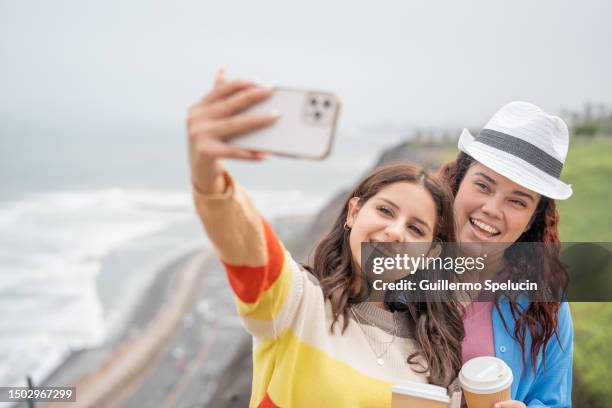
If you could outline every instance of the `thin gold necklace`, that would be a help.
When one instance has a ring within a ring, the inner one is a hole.
[[[392,335],[393,336],[391,341],[387,343],[387,345],[382,353],[378,354],[374,348],[370,340],[370,337],[367,335],[359,322],[360,319],[358,318],[353,306],[350,307],[351,311],[355,319],[355,321],[364,336],[369,346],[376,358],[376,363],[380,366],[384,365],[384,359],[382,358],[388,351],[395,340],[397,333],[397,323],[395,313],[393,313],[394,327]],[[362,318],[361,320],[368,321]]]

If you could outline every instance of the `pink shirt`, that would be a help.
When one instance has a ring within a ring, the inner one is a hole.
[[[464,321],[465,337],[462,343],[462,359],[464,363],[475,357],[482,356],[495,356],[492,317],[494,302],[472,302],[466,306]]]
[[[475,357],[482,356],[495,356],[495,352],[493,332],[492,315],[494,304],[493,302],[472,302],[466,306],[465,311],[464,321],[465,336],[462,345],[462,361],[464,363]],[[467,406],[463,397],[461,408],[466,408]]]

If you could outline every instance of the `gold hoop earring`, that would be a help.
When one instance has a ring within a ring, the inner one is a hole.
[[[350,231],[351,228],[347,225],[348,220],[347,222],[346,220],[343,226],[344,230],[346,231]]]

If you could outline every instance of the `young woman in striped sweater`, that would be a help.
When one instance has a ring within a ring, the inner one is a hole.
[[[411,303],[401,312],[393,312],[383,303],[358,302],[362,292],[360,266],[361,242],[446,242],[454,240],[454,221],[452,215],[452,195],[447,187],[414,165],[397,165],[376,170],[355,186],[330,231],[316,248],[313,265],[307,269],[295,262],[264,219],[259,215],[246,191],[232,179],[221,163],[223,158],[262,160],[263,154],[239,149],[226,143],[227,139],[274,122],[275,116],[250,116],[239,112],[270,95],[270,91],[246,81],[225,82],[221,71],[213,90],[190,110],[188,118],[189,151],[195,204],[206,231],[225,267],[228,279],[236,298],[238,312],[253,339],[254,370],[250,407],[332,406],[337,407],[389,407],[391,403],[391,385],[402,380],[433,383],[448,387],[457,375],[461,365],[461,341],[463,334],[461,315],[454,303]]]

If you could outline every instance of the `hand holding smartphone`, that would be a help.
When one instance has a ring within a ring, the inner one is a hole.
[[[340,100],[334,93],[329,92],[278,87],[274,88],[271,96],[242,112],[246,114],[265,114],[271,112],[277,113],[278,117],[272,125],[252,131],[233,139],[228,143],[241,148],[291,157],[316,160],[321,160],[329,154],[332,146],[340,110]]]
[[[207,194],[223,193],[226,187],[225,170],[222,160],[228,158],[255,161],[265,159],[265,153],[316,160],[324,159],[330,152],[340,109],[340,99],[330,92],[280,88],[264,88],[251,81],[238,80],[226,81],[224,69],[220,69],[216,77],[214,87],[196,104],[190,108],[186,120],[192,183],[196,191]]]

